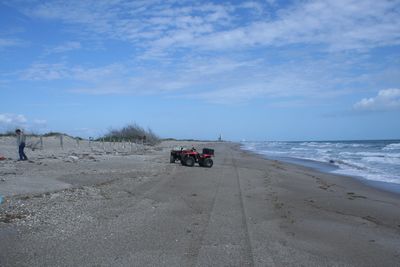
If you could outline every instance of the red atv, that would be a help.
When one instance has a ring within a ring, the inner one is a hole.
[[[175,149],[171,151],[170,160],[171,164],[178,160],[182,163],[181,164],[186,166],[193,167],[195,163],[197,163],[202,167],[206,167],[210,168],[213,166],[213,162],[212,158],[214,155],[214,150],[212,149],[207,148],[203,148],[203,153],[198,152],[193,148],[189,150],[189,149],[182,148],[179,150],[180,149]]]

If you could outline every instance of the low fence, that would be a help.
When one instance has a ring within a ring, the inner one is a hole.
[[[76,151],[108,152],[129,153],[134,153],[145,150],[146,144],[143,139],[132,140],[128,139],[121,139],[121,138],[113,140],[113,139],[105,141],[104,139],[96,140],[89,140],[78,138],[73,138],[69,136],[61,135],[46,137],[42,136],[27,136],[26,148],[29,148],[33,150],[51,150]]]

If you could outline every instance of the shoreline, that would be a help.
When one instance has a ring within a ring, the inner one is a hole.
[[[196,148],[209,147],[215,149],[216,154],[213,168],[185,167],[178,163],[169,163],[169,150],[174,146],[182,143],[164,142],[157,147],[127,155],[95,155],[96,151],[76,162],[64,161],[69,157],[56,155],[57,159],[43,159],[39,162],[18,165],[17,174],[7,174],[5,183],[13,182],[20,175],[41,184],[51,179],[70,184],[71,188],[46,193],[9,196],[0,208],[0,266],[89,266],[98,265],[121,266],[361,266],[395,266],[400,258],[400,216],[397,212],[400,208],[400,199],[398,195],[372,188],[352,178],[324,173],[305,167],[263,158],[251,152],[242,150],[237,143],[195,143]],[[48,180],[34,180],[42,176]],[[52,251],[52,256],[48,257],[48,251]]]
[[[271,160],[276,160],[288,164],[292,164],[298,166],[309,168],[313,170],[318,172],[340,176],[347,177],[358,181],[361,183],[379,190],[382,190],[386,192],[393,193],[400,196],[400,184],[374,180],[370,180],[361,176],[351,175],[333,172],[333,170],[339,169],[339,167],[330,165],[329,163],[306,159],[302,159],[286,157],[275,157],[262,154],[255,151],[248,150],[242,147],[242,143],[237,143],[239,149],[264,159]]]

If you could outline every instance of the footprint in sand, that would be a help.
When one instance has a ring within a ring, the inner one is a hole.
[[[373,223],[377,225],[381,223],[378,221],[379,220],[371,216],[368,215],[361,218],[363,219]]]
[[[347,192],[348,198],[349,200],[353,200],[359,198],[360,200],[360,198],[362,199],[366,199],[367,197],[360,195],[355,194],[357,193],[351,192]]]

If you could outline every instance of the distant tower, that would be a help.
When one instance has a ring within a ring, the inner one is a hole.
[[[220,134],[218,140],[220,142],[222,142],[222,134]]]

